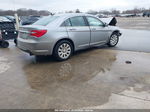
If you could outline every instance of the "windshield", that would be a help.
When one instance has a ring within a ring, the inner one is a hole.
[[[57,19],[59,16],[46,16],[48,17],[44,17],[39,20],[32,25],[40,25],[45,26]]]

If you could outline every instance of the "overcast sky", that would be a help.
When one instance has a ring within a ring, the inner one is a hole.
[[[150,0],[0,0],[0,9],[6,10],[10,9],[15,10],[13,9],[24,8],[28,8],[40,10],[48,10],[54,12],[61,12],[68,11],[72,10],[79,9],[84,12],[90,10],[98,10],[96,11],[103,10],[107,9],[105,10],[113,9],[113,8],[121,10],[132,9],[135,7],[139,7],[150,8]]]

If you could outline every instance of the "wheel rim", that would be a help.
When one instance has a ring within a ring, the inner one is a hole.
[[[112,35],[110,40],[110,44],[113,46],[117,44],[118,42],[118,36],[116,35]]]
[[[71,54],[71,48],[69,44],[65,43],[63,43],[63,44],[59,46],[58,50],[58,54],[60,58],[65,59],[67,59]]]

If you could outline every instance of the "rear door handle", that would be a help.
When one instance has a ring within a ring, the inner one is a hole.
[[[71,31],[76,31],[76,29],[72,28],[73,29],[68,29]]]

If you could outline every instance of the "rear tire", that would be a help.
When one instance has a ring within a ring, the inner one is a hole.
[[[60,61],[64,61],[68,59],[69,59],[73,52],[73,46],[70,42],[66,40],[61,40],[63,41],[58,42],[55,47],[53,51],[53,55],[56,60]]]
[[[109,47],[114,47],[118,44],[119,40],[119,37],[117,33],[113,33],[111,36],[109,41],[108,44]]]
[[[8,48],[9,47],[9,43],[6,41],[2,41],[1,43],[1,47],[4,48]]]

